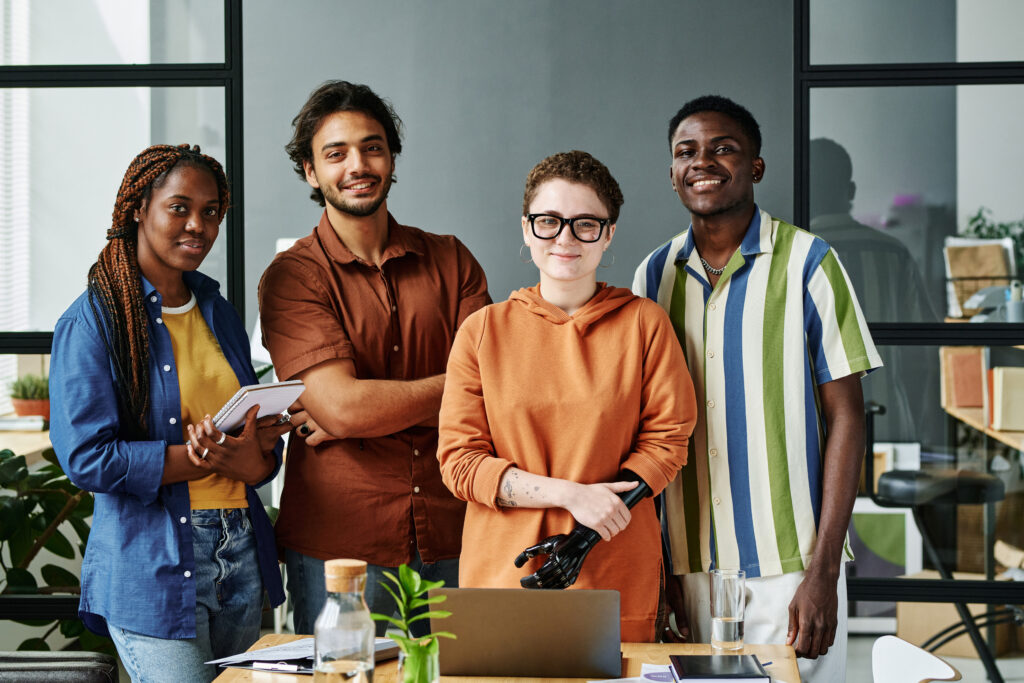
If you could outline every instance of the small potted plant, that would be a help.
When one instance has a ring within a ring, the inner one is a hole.
[[[434,683],[439,680],[439,637],[455,638],[455,634],[445,631],[440,631],[417,638],[410,633],[410,624],[425,619],[436,619],[448,617],[451,613],[444,610],[430,610],[413,615],[413,610],[445,601],[447,596],[426,596],[427,592],[443,586],[444,581],[424,581],[417,572],[404,564],[399,567],[398,577],[390,572],[384,572],[385,576],[395,587],[381,581],[381,586],[392,595],[401,618],[374,613],[370,616],[377,621],[388,621],[400,630],[401,635],[392,631],[387,634],[398,644],[400,650],[399,665],[401,680],[405,683]]]
[[[50,408],[47,376],[28,374],[10,383],[9,391],[16,416],[41,415],[49,422]]]

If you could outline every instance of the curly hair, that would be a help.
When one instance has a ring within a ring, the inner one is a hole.
[[[219,202],[218,220],[222,220],[229,206],[230,195],[227,180],[222,167],[215,159],[201,153],[199,146],[153,145],[137,155],[126,171],[117,195],[106,244],[88,273],[87,289],[90,305],[97,318],[102,337],[114,366],[119,405],[122,415],[137,438],[147,434],[146,416],[149,406],[149,338],[137,255],[138,241],[138,225],[133,215],[149,198],[153,188],[159,188],[165,183],[172,170],[180,164],[207,169],[217,182]]]
[[[346,111],[356,111],[364,113],[376,120],[383,128],[390,153],[396,157],[402,150],[401,136],[402,122],[390,104],[375,93],[367,86],[346,81],[332,80],[324,83],[312,92],[300,111],[292,121],[293,135],[285,149],[293,164],[293,170],[305,181],[305,162],[313,163],[312,140],[325,118],[337,112]],[[324,196],[320,188],[312,188],[310,198],[321,206],[327,205]]]
[[[624,200],[620,187],[606,166],[588,153],[582,151],[575,150],[549,156],[536,165],[527,176],[523,202],[523,216],[527,215],[531,204],[542,184],[548,180],[561,179],[584,185],[593,189],[608,211],[611,223],[615,223]]]

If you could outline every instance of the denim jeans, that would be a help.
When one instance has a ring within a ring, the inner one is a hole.
[[[193,510],[191,514],[197,596],[195,638],[178,640],[153,637],[133,632],[108,624],[109,630],[123,664],[135,683],[176,683],[184,681],[211,681],[219,674],[218,667],[203,662],[244,651],[258,639],[263,601],[263,588],[256,551],[256,543],[247,509]]]
[[[294,631],[298,634],[313,634],[315,621],[326,599],[324,572],[324,561],[297,552],[291,549],[285,549],[287,572],[287,587],[293,610]],[[368,564],[365,598],[371,612],[398,616],[392,596],[379,586],[381,581],[389,582],[382,574],[387,570],[397,576],[398,568]],[[443,580],[446,587],[458,587],[458,558],[423,564],[418,551],[409,566],[427,580]],[[413,623],[410,630],[415,637],[425,635],[430,631],[429,620],[425,619]],[[376,624],[376,636],[383,636],[390,624],[382,621]],[[413,614],[427,611],[424,607],[414,610]]]

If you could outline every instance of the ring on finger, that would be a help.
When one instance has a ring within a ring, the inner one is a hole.
[[[311,432],[310,428],[308,423],[304,423],[298,427],[297,431],[300,436],[308,436]]]
[[[199,457],[204,460],[205,460],[209,452],[209,448],[204,448],[203,452],[201,453]]]
[[[219,439],[215,442],[217,446],[218,445],[222,445],[224,442],[226,438],[226,433],[222,433]]]

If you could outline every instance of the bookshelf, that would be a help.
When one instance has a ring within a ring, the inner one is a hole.
[[[947,407],[944,411],[952,417],[966,424],[974,429],[1015,449],[1024,451],[1024,431],[1006,431],[996,430],[986,426],[983,409],[979,408]]]

